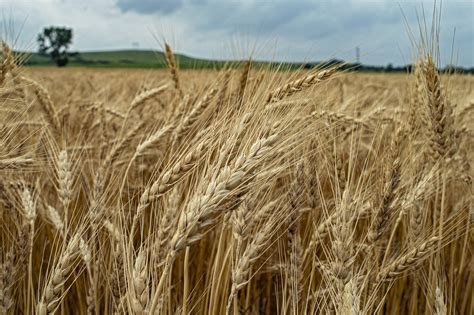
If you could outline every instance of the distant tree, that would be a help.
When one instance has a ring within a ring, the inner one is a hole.
[[[73,34],[72,29],[64,27],[48,27],[43,29],[43,32],[38,35],[39,52],[44,55],[49,55],[51,58],[57,65],[59,67],[65,66],[68,62],[68,55],[67,50],[69,46],[72,42],[72,38]]]

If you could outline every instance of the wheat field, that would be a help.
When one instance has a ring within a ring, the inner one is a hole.
[[[166,46],[169,70],[118,70],[22,68],[4,43],[0,79],[1,126],[0,187],[0,314],[473,314],[473,196],[472,192],[474,77],[465,75],[439,73],[433,53],[420,53],[412,73],[392,75],[341,71],[337,65],[311,70],[290,71],[253,67],[251,60],[220,70],[179,70],[170,47]]]

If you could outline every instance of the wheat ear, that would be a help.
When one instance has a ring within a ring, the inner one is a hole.
[[[150,190],[150,198],[155,198],[165,193],[171,189],[187,172],[193,168],[201,157],[204,151],[209,143],[208,141],[202,141],[189,152],[183,157],[185,158],[180,159],[172,166],[166,171],[151,185]]]
[[[36,312],[41,315],[54,314],[64,296],[65,283],[73,268],[74,261],[79,252],[79,243],[80,239],[79,235],[75,235],[68,243],[64,252],[55,266],[42,293],[40,301],[37,306]]]
[[[179,78],[178,69],[173,52],[169,44],[165,43],[165,55],[174,85],[175,88],[178,92],[182,98],[183,92],[181,88],[181,87]]]
[[[32,158],[24,157],[15,157],[13,158],[8,158],[0,159],[0,170],[16,170],[21,169],[27,167],[33,163],[33,159]]]
[[[134,162],[138,157],[142,156],[147,149],[156,144],[164,138],[174,128],[174,124],[170,124],[158,130],[151,135],[144,141],[137,146],[133,155],[128,164],[125,172],[123,176],[123,179],[120,192],[122,191],[125,185],[128,173],[129,173],[130,169]]]
[[[164,85],[159,87],[148,90],[141,93],[134,98],[129,109],[129,112],[141,106],[149,100],[167,90],[168,86],[169,85]]]
[[[9,309],[12,307],[14,301],[13,292],[15,281],[15,274],[16,272],[14,251],[11,248],[6,254],[0,266],[0,314],[7,314]]]
[[[455,140],[455,135],[452,109],[448,101],[442,93],[441,83],[441,79],[431,55],[427,59],[422,65],[423,83],[425,101],[429,127],[428,132],[430,139],[430,144],[429,149],[430,153],[429,157],[433,163],[440,159],[444,159],[448,157],[452,157],[457,150],[457,144]]]
[[[318,71],[314,73],[308,75],[303,78],[290,82],[279,88],[278,88],[270,93],[267,98],[267,103],[278,101],[284,98],[292,95],[303,90],[304,89],[318,84],[330,78],[334,74],[336,73],[337,67],[327,69]]]
[[[303,281],[301,271],[302,263],[302,253],[301,240],[299,228],[300,212],[302,204],[302,198],[304,191],[304,171],[303,162],[299,162],[296,167],[295,176],[294,180],[290,185],[290,189],[288,198],[289,200],[290,212],[287,233],[288,248],[287,249],[290,260],[287,276],[289,304],[289,308],[291,312],[298,313],[299,300],[302,292],[302,283]]]
[[[139,252],[133,266],[132,274],[132,278],[133,290],[131,294],[132,298],[132,308],[135,314],[146,314],[145,310],[148,299],[147,268],[147,260],[146,251],[142,249]]]
[[[102,168],[105,169],[115,161],[120,155],[127,146],[137,134],[140,129],[142,128],[143,124],[143,122],[139,122],[132,128],[129,131],[108,153],[102,163]]]
[[[272,230],[274,228],[272,224],[265,224],[262,229],[256,233],[252,240],[247,246],[241,256],[240,256],[232,272],[232,285],[230,295],[229,295],[226,309],[228,314],[230,314],[234,300],[234,298],[243,287],[248,283],[250,274],[251,267],[264,251],[269,241]]]
[[[173,231],[176,226],[176,222],[179,216],[180,192],[177,185],[169,195],[168,201],[168,206],[164,209],[164,213],[161,217],[158,230],[158,234],[156,238],[155,243],[153,247],[157,253],[156,265],[155,266],[156,268],[163,262],[166,257],[166,254],[168,250],[169,240],[173,234]]]
[[[3,59],[2,63],[0,67],[0,87],[3,87],[5,83],[7,75],[10,72],[15,68],[15,65],[13,53],[11,49],[6,42],[2,41],[2,47]]]
[[[26,77],[22,77],[19,79],[32,87],[39,103],[45,115],[47,121],[55,132],[59,132],[60,128],[60,124],[58,119],[54,105],[49,93],[42,85],[35,81]]]
[[[444,301],[444,296],[442,291],[437,285],[435,293],[435,301],[434,314],[437,315],[444,315],[448,314],[447,309],[447,307]]]
[[[239,102],[242,102],[244,97],[245,92],[249,78],[249,75],[252,63],[251,59],[247,59],[249,60],[246,60],[243,66],[239,82],[238,98]]]
[[[398,258],[386,267],[378,274],[377,278],[378,282],[383,280],[388,281],[392,280],[401,274],[409,270],[414,268],[421,263],[432,254],[439,241],[439,237],[435,236],[424,242],[418,246],[414,248],[406,254]]]
[[[191,127],[198,119],[204,111],[209,105],[216,94],[218,89],[211,88],[202,98],[192,109],[183,119],[175,131],[175,136],[176,140],[174,141],[179,141],[186,133]]]
[[[62,150],[59,154],[58,159],[58,167],[59,187],[58,194],[63,206],[64,214],[64,220],[67,224],[68,220],[68,211],[72,196],[72,179],[71,164],[66,150]]]
[[[387,226],[392,210],[391,212],[396,196],[396,191],[400,183],[401,169],[401,157],[400,159],[401,147],[400,140],[397,138],[402,137],[399,130],[391,146],[389,161],[389,168],[388,175],[386,175],[386,179],[382,199],[381,205],[376,212],[374,221],[368,233],[368,241],[372,244],[379,240]]]

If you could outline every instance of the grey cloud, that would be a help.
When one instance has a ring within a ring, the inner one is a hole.
[[[193,21],[198,28],[202,30],[212,30],[217,28],[229,32],[233,32],[237,30],[254,31],[266,33],[282,29],[286,25],[315,9],[317,5],[313,2],[309,1],[299,1],[297,5],[292,5],[284,1],[252,1],[248,2],[230,1],[211,1],[206,1],[205,5],[193,3],[184,14],[191,14],[192,11],[198,13],[193,16]]]
[[[180,8],[183,4],[183,0],[117,0],[116,4],[118,8],[124,12],[131,11],[143,14],[149,14],[158,13],[169,14],[174,12]]]
[[[371,2],[361,3],[349,0],[325,1],[306,0],[298,1],[297,5],[281,0],[240,1],[224,0],[211,0],[195,2],[188,0],[176,16],[186,21],[191,30],[202,32],[218,32],[228,35],[238,32],[258,36],[265,35],[311,40],[322,38],[341,32],[345,33],[365,30],[377,25],[392,24],[401,20],[401,13],[396,3],[388,3],[379,4]]]
[[[228,31],[244,28],[248,31],[254,31],[256,30],[265,32],[279,28],[288,23],[295,18],[316,7],[318,2],[311,0],[301,0],[296,3],[292,3],[282,0],[116,0],[116,4],[119,9],[124,12],[131,11],[143,14],[162,14],[164,15],[177,14],[186,19],[189,23],[191,27],[196,27],[201,30],[215,30],[216,28]]]
[[[326,1],[304,0],[293,3],[275,0],[259,1],[225,1],[209,0],[199,5],[188,3],[175,15],[187,21],[190,31],[202,34],[218,34],[223,37],[238,33],[255,38],[276,38],[296,51],[309,46],[316,47],[318,51],[327,56],[329,51],[335,53],[348,52],[352,58],[354,47],[360,45],[364,54],[365,62],[382,64],[386,62],[409,63],[411,44],[405,26],[405,20],[417,35],[418,29],[416,9],[420,15],[421,7],[412,1],[385,1],[381,2],[348,0],[336,0]],[[472,20],[474,4],[468,1],[450,1],[443,6],[441,26],[447,36],[441,37],[440,48],[445,56],[449,55],[451,41],[450,32],[457,26],[456,44],[466,49],[460,49],[459,62],[472,64],[473,27]],[[424,10],[430,20],[431,7],[427,5]]]

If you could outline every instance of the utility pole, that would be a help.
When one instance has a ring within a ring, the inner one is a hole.
[[[356,46],[356,63],[359,64],[360,64],[360,50],[359,46]]]

